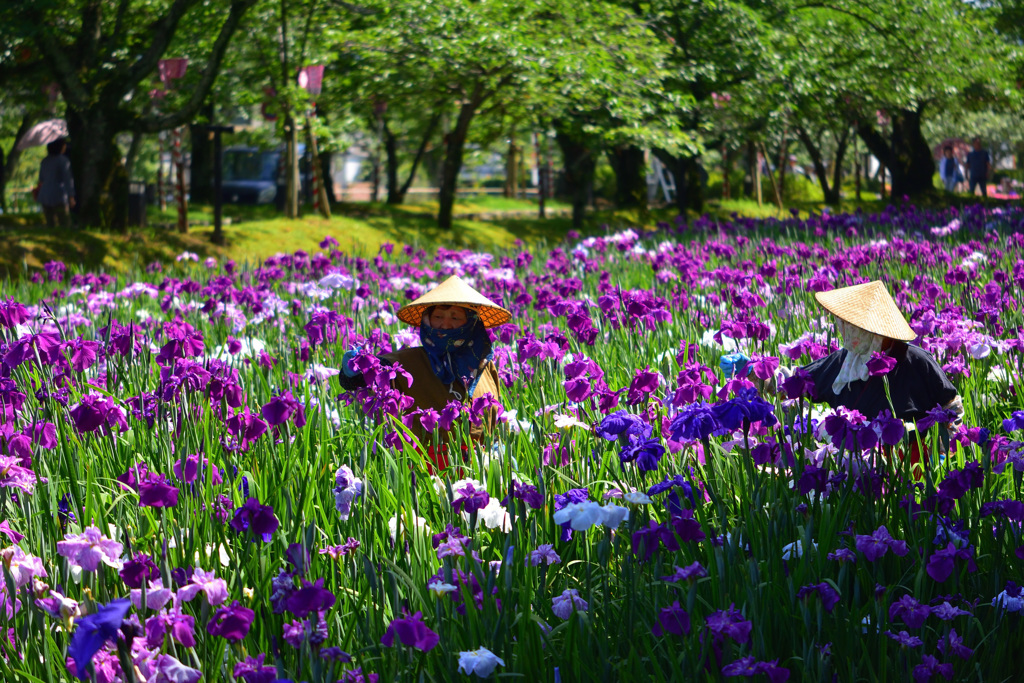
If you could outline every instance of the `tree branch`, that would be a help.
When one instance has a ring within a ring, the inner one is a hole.
[[[129,66],[120,67],[102,94],[103,99],[121,99],[148,75],[157,69],[160,60],[165,54],[181,19],[191,6],[199,0],[175,0],[164,15],[155,25],[151,34],[151,42],[147,50]],[[232,14],[235,8],[232,4]]]
[[[139,122],[139,130],[148,134],[180,126],[189,121],[199,109],[209,92],[219,72],[221,63],[233,33],[247,10],[255,4],[258,0],[235,0],[232,4],[229,14],[221,28],[210,54],[201,79],[192,92],[192,96],[188,103],[178,112],[161,116],[143,118]]]

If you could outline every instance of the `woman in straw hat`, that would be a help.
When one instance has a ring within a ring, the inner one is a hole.
[[[413,399],[413,410],[441,412],[452,401],[467,403],[490,394],[496,400],[499,395],[499,380],[497,370],[491,359],[492,347],[487,329],[504,324],[511,318],[510,312],[492,302],[458,276],[453,276],[398,311],[398,317],[402,322],[419,327],[422,346],[406,348],[380,356],[382,364],[399,364],[411,378],[411,383],[400,372],[394,383],[395,388]],[[342,361],[342,387],[351,391],[366,385],[363,377],[352,368],[349,362],[356,355],[356,351],[348,351]],[[497,407],[492,404],[487,407],[479,423],[471,426],[470,434],[477,440],[492,429],[497,417]],[[445,469],[449,464],[443,447],[435,449],[431,446],[427,452],[438,469]],[[411,431],[424,444],[430,444],[430,435],[417,419],[410,424]]]
[[[881,281],[867,283],[814,294],[818,303],[836,317],[836,328],[844,341],[841,349],[804,367],[814,380],[817,400],[826,402],[834,408],[841,406],[857,410],[871,420],[891,405],[897,419],[915,421],[937,406],[952,410],[959,415],[963,410],[956,390],[936,360],[919,346],[910,344],[917,336],[906,321]],[[887,398],[882,374],[871,375],[868,364],[876,353],[883,354],[896,362],[885,375],[890,393]]]
[[[839,350],[800,369],[780,368],[778,381],[799,372],[813,381],[814,389],[812,399],[827,403],[834,409],[840,406],[856,410],[870,420],[887,411],[911,427],[938,406],[947,411],[951,422],[958,422],[963,411],[960,396],[937,361],[920,346],[907,343],[917,338],[881,281],[872,282],[818,293],[814,296],[819,304],[835,316],[835,325],[843,343]],[[908,438],[911,466],[920,462],[920,445],[916,438]],[[948,444],[948,432],[943,425],[940,429],[943,450]]]

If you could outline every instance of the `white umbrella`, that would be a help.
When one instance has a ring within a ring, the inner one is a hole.
[[[16,150],[23,150],[30,147],[44,145],[57,139],[68,135],[68,131],[66,121],[62,119],[52,119],[35,125],[24,134],[18,141],[16,145]]]

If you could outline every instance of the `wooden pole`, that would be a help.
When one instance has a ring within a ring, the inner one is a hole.
[[[781,193],[778,186],[775,181],[774,174],[770,168],[768,168],[768,174],[779,211],[781,215],[784,210]],[[769,157],[763,141],[760,146],[763,155],[766,161]]]
[[[755,186],[757,203],[760,208],[763,204],[763,200],[761,182],[762,179],[761,174],[761,153],[752,145],[754,153],[754,182]]]

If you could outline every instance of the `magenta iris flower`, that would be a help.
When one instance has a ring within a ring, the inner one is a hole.
[[[215,611],[207,625],[207,631],[210,635],[223,637],[230,642],[237,642],[245,638],[255,617],[254,611],[243,606],[236,600],[231,605],[219,608]]]
[[[389,625],[384,635],[381,639],[381,643],[387,647],[393,647],[396,637],[404,646],[424,651],[429,651],[436,647],[439,641],[439,636],[424,623],[421,611],[416,613],[411,616],[394,619]]]
[[[874,352],[866,365],[869,372],[869,376],[880,376],[888,374],[896,365],[896,359],[884,353],[878,352]]]

